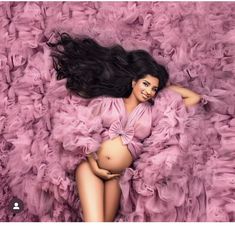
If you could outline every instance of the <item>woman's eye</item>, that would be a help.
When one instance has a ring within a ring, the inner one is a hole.
[[[148,86],[148,84],[144,82],[143,84],[146,86]]]

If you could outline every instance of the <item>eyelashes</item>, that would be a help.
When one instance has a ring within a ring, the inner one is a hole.
[[[142,83],[147,87],[149,85],[145,82]]]
[[[145,82],[143,82],[144,86],[147,87],[149,86],[149,84]],[[158,90],[158,88],[156,88],[151,91],[157,92]]]

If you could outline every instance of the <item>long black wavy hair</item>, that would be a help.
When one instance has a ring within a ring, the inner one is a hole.
[[[132,91],[132,80],[136,81],[143,78],[147,75],[151,75],[159,79],[159,83],[158,92],[164,88],[169,78],[169,75],[167,71],[162,65],[158,64],[150,54],[144,50],[127,51],[121,46],[117,44],[109,47],[102,46],[93,39],[86,36],[71,37],[68,33],[58,33],[59,37],[55,43],[46,43],[52,50],[53,63],[57,73],[57,80],[67,78],[66,88],[78,95],[85,98],[91,98],[100,96],[125,97],[123,98],[129,97]]]

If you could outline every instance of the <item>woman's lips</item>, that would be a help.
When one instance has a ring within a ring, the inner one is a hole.
[[[143,94],[141,95],[145,98],[143,99],[148,99],[149,97]]]

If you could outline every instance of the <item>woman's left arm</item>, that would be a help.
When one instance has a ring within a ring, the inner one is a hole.
[[[167,86],[167,88],[174,91],[178,93],[182,96],[184,102],[187,107],[190,106],[192,106],[196,104],[201,100],[201,96],[198,94],[186,88],[179,86],[173,85],[169,85],[171,86]]]

